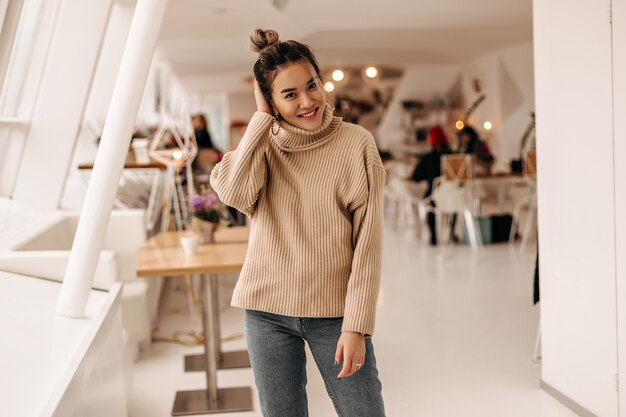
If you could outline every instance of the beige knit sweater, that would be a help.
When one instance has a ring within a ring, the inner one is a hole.
[[[327,102],[321,127],[314,131],[306,131],[282,121],[276,135],[270,130],[274,119],[267,113],[255,112],[236,151],[227,152],[211,173],[211,184],[223,202],[240,210],[250,218],[251,228],[248,253],[231,301],[232,306],[296,317],[344,317],[342,330],[373,334],[380,279],[382,240],[382,193],[385,180],[385,172],[372,135],[359,126],[343,122],[332,114],[332,107]]]

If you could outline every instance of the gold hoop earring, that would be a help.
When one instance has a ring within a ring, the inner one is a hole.
[[[271,130],[272,134],[275,136],[279,133],[280,129],[280,126],[276,117],[274,117],[274,121],[272,125]]]

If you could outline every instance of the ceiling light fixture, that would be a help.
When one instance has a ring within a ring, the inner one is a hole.
[[[329,81],[325,83],[324,84],[324,90],[328,92],[333,92],[335,89],[335,84]]]
[[[459,121],[461,120],[457,121],[455,125],[458,130],[460,130],[464,128],[464,124],[463,121]]]
[[[343,71],[341,70],[334,70],[332,74],[332,79],[338,82],[343,80],[345,75]]]
[[[367,68],[366,68],[365,72],[366,76],[370,78],[374,78],[378,75],[378,71],[376,67],[371,66]]]
[[[492,128],[493,127],[491,122],[487,121],[486,122],[485,121],[483,125],[485,129],[485,130],[490,131]]]

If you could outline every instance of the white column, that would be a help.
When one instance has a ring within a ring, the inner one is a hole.
[[[620,387],[619,392],[619,409],[623,414],[626,404],[626,390],[624,384],[626,384],[626,259],[623,255],[626,251],[626,163],[626,120],[623,116],[626,112],[626,0],[614,0],[612,4],[613,80],[614,125],[614,153],[615,187],[616,243],[615,247],[616,257],[618,344],[618,358]]]
[[[76,318],[83,317],[87,300],[91,287],[99,255],[118,184],[122,171],[136,117],[164,13],[167,0],[138,0],[125,51],[122,60],[118,78],[114,90],[97,157],[76,234],[57,308],[58,315]]]
[[[614,153],[611,27],[608,1],[579,0],[573,8],[569,0],[535,0],[533,4],[534,20],[536,106],[537,112],[537,159],[542,345],[542,385],[584,415],[615,417],[619,415],[616,386],[617,365],[616,262],[623,254],[617,253],[615,241],[616,220],[615,192],[623,193],[623,189],[616,189],[614,160],[623,163]]]

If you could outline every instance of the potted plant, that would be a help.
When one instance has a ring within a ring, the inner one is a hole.
[[[216,193],[211,192],[209,193],[193,195],[189,199],[191,222],[191,229],[200,236],[200,243],[215,243],[214,233],[217,229],[221,219],[222,205]]]

